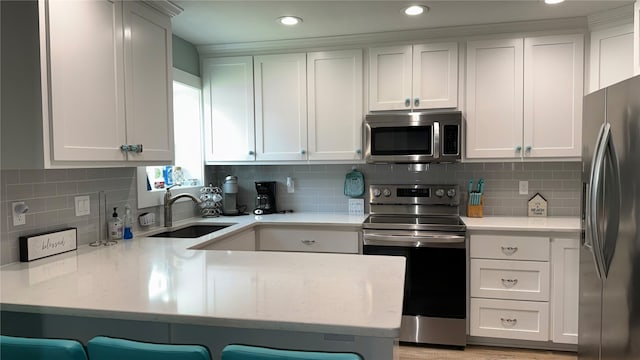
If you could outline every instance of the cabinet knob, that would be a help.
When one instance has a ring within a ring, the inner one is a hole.
[[[301,152],[302,155],[305,155],[306,154],[306,150],[304,149],[302,149]]]
[[[409,107],[411,106],[411,102],[410,98],[406,98],[405,101],[405,107]]]
[[[143,151],[143,146],[144,145],[140,144],[129,145],[129,151],[131,152],[138,153],[142,153]]]
[[[522,150],[522,146],[521,145],[517,145],[515,149],[517,151],[515,152],[520,152]]]
[[[527,152],[531,152],[532,148],[531,144],[530,146],[529,144],[528,147],[527,145],[525,149],[526,151]]]
[[[414,107],[418,107],[420,105],[420,101],[419,98],[416,97],[414,100]]]
[[[356,154],[360,155],[362,153],[361,149],[357,149],[356,152]]]
[[[124,144],[120,146],[120,148],[122,152],[126,152],[129,151],[129,145]]]
[[[252,149],[251,151],[250,149],[249,154],[251,156],[255,155],[255,153]]]

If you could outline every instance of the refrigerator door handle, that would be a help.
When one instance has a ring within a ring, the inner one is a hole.
[[[586,242],[591,245],[590,249],[593,256],[597,274],[599,279],[607,278],[604,269],[603,258],[602,241],[600,237],[597,206],[599,198],[602,181],[602,176],[608,141],[610,137],[610,124],[606,123],[601,128],[594,154],[590,178],[589,199],[587,203],[587,224],[589,231]]]

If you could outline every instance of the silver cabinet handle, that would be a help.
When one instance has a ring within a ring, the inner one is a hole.
[[[517,252],[518,251],[518,247],[507,247],[501,246],[501,250],[505,255],[510,256]]]
[[[121,151],[126,152],[142,153],[143,151],[143,145],[141,144],[133,144],[135,145],[128,144],[124,144],[120,146]]]
[[[517,324],[517,319],[513,318],[501,318],[501,320],[503,327],[508,328],[512,328],[516,326]]]
[[[405,107],[410,107],[411,103],[411,102],[410,98],[406,98],[405,101]]]
[[[129,150],[129,145],[124,144],[120,146],[121,151],[124,152],[128,152]]]
[[[308,246],[315,244],[316,241],[315,240],[311,240],[305,239],[306,240],[301,240],[302,243],[306,245],[310,245]]]
[[[416,97],[414,100],[414,106],[417,107],[420,105],[420,101],[419,98]]]
[[[511,288],[518,284],[518,279],[506,279],[502,278],[501,280],[504,287],[507,288]]]

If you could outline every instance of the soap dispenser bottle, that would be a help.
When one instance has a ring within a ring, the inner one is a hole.
[[[127,240],[133,238],[132,227],[132,219],[130,206],[126,203],[125,207],[124,228],[123,239]]]
[[[117,207],[114,207],[114,212],[113,212],[111,220],[109,222],[109,230],[110,238],[113,240],[121,239],[123,234],[123,225],[122,221],[118,216],[117,211]]]

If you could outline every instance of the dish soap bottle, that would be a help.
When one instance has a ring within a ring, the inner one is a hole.
[[[109,230],[110,238],[113,240],[121,239],[123,235],[123,225],[122,221],[118,216],[117,211],[117,207],[114,207],[114,212],[113,212],[111,220],[109,222]]]
[[[127,240],[133,238],[132,227],[132,223],[131,210],[129,204],[126,204],[125,207],[124,228],[124,230],[123,239]]]

